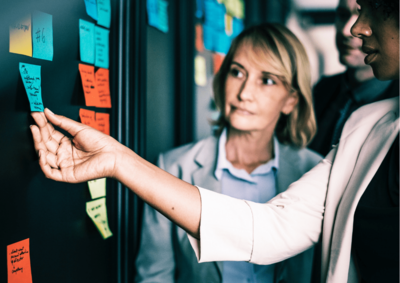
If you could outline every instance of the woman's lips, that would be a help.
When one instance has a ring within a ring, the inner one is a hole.
[[[236,107],[234,106],[232,106],[232,110],[239,114],[244,115],[253,115],[253,113],[245,109]]]
[[[374,49],[370,47],[366,46],[363,46],[362,49],[363,52],[367,54],[367,55],[364,59],[365,64],[369,65],[376,57],[378,52]]]

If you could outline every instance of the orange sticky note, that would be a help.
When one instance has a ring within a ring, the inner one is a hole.
[[[82,123],[89,126],[94,128],[97,129],[97,124],[95,118],[95,112],[93,111],[88,110],[84,109],[80,109],[79,111],[79,115]]]
[[[110,85],[109,87],[109,70],[107,69],[100,68],[96,71],[95,75],[96,83],[96,88],[99,98],[100,105],[94,105],[97,107],[107,108],[111,108]]]
[[[202,52],[204,51],[203,34],[203,29],[201,24],[196,24],[195,29],[195,45],[196,49],[198,52]]]
[[[100,104],[98,94],[95,85],[95,79],[94,66],[91,66],[83,64],[79,64],[79,69],[82,81],[82,84],[84,92],[85,98],[86,106],[95,106]]]
[[[214,73],[215,75],[219,70],[225,57],[224,55],[216,53],[214,53],[213,56]]]
[[[105,113],[96,113],[96,117],[97,129],[105,134],[110,135],[110,127],[109,114]]]
[[[31,267],[30,258],[29,238],[13,244],[7,246],[7,259],[8,279],[8,283],[32,283]]]

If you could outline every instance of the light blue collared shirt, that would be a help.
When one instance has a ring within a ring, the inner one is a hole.
[[[275,136],[274,139],[274,148],[275,158],[259,166],[250,175],[243,169],[234,168],[232,164],[226,159],[225,145],[227,140],[227,129],[225,128],[221,134],[219,141],[217,166],[215,172],[215,176],[221,183],[222,193],[235,198],[261,203],[267,202],[276,195],[276,182],[275,180],[278,168],[279,154],[279,144]],[[222,283],[273,283],[274,275],[274,265],[258,265],[247,262],[237,262],[228,261],[223,262]]]

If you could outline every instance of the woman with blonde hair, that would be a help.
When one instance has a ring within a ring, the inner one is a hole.
[[[219,120],[215,123],[220,127],[216,137],[211,137],[169,151],[160,155],[158,161],[158,167],[187,182],[227,195],[260,203],[266,203],[278,193],[285,191],[290,183],[295,181],[317,164],[321,157],[304,148],[315,133],[315,123],[311,95],[308,61],[303,47],[294,35],[284,27],[277,24],[263,24],[245,30],[235,39],[214,80],[214,94],[216,103],[221,113]],[[145,205],[142,229],[141,245],[136,262],[137,275],[135,282],[232,282],[310,282],[313,251],[310,249],[292,258],[276,264],[262,266],[244,262],[213,262],[199,264],[184,231],[148,205]]]

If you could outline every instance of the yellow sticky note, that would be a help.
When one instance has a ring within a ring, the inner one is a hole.
[[[102,179],[93,180],[88,182],[89,189],[92,199],[96,199],[97,198],[106,196],[106,178],[102,178]]]
[[[113,235],[109,228],[106,207],[105,198],[99,198],[101,199],[94,200],[86,203],[86,210],[88,215],[92,220],[100,233],[102,235],[103,239],[107,239]]]
[[[231,16],[227,14],[225,14],[225,33],[229,36],[231,36],[233,32],[233,20],[232,16]]]
[[[206,73],[206,63],[205,58],[199,55],[198,54],[195,58],[195,81],[197,85],[202,86],[206,86],[207,82]]]
[[[15,22],[9,26],[9,52],[14,53],[25,55],[32,57],[32,37],[31,15],[29,14]]]

